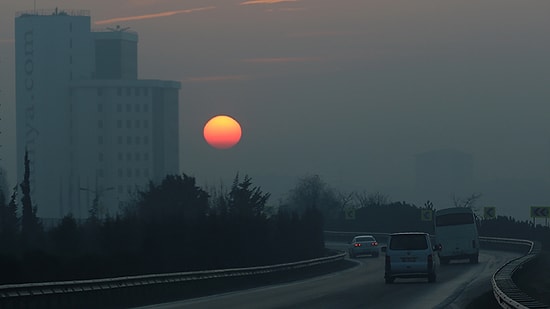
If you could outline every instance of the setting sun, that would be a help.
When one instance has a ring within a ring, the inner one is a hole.
[[[207,143],[213,147],[220,149],[224,149],[231,148],[239,142],[242,133],[241,128],[239,124],[236,120],[229,116],[223,115],[219,115],[210,119],[205,125],[203,130],[203,134],[205,139]]]

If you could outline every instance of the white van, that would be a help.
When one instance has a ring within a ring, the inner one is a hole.
[[[478,263],[479,249],[479,243],[478,232],[474,214],[471,208],[458,207],[437,210],[434,217],[435,231],[435,236],[436,242],[442,246],[439,256],[442,264],[447,264],[450,260],[465,259],[469,259],[469,263]]]
[[[439,250],[439,246],[433,246],[429,234],[421,232],[406,232],[404,233],[396,233],[390,234],[387,243],[385,261],[385,282],[389,284],[394,282],[395,278],[427,278],[429,282],[435,282],[439,266],[439,260],[435,251]]]

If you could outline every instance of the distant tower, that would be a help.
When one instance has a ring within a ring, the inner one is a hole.
[[[71,212],[76,216],[88,216],[87,208],[95,201],[101,204],[100,214],[116,212],[120,204],[128,200],[130,193],[152,180],[160,180],[168,174],[179,173],[179,81],[137,80],[137,33],[119,28],[103,32],[91,32],[88,11],[67,12],[57,10],[49,12],[23,12],[16,17],[16,105],[18,178],[22,180],[24,152],[28,151],[31,164],[31,192],[40,217],[55,217]]]
[[[453,149],[445,149],[425,152],[415,156],[415,162],[416,180],[415,180],[417,200],[423,202],[429,200],[433,202],[435,208],[439,209],[450,207],[454,207],[452,200],[452,194],[459,198],[463,198],[472,194],[473,186],[473,157],[469,154]]]
[[[121,28],[118,26],[115,28],[109,28],[109,32],[98,32],[94,33],[95,43],[95,60],[96,66],[95,79],[137,79],[137,47],[138,37],[136,33],[128,31],[128,28]]]
[[[68,88],[71,81],[82,79],[90,79],[93,71],[93,43],[90,30],[90,18],[87,11],[68,12],[56,11],[37,13],[33,11],[19,13],[15,20],[16,121],[17,150],[16,154],[18,182],[22,179],[24,168],[23,160],[25,151],[28,152],[30,163],[30,177],[33,202],[38,205],[39,214],[50,217],[58,216],[60,186],[66,187],[71,173],[67,163],[73,161],[73,154],[70,150],[70,134],[73,124],[70,117],[69,93]],[[65,183],[59,183],[61,178]]]

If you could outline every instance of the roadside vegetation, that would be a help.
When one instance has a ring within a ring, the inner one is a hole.
[[[269,203],[270,195],[254,184],[250,177],[237,174],[229,188],[204,189],[198,186],[194,178],[187,175],[168,175],[160,183],[152,183],[135,193],[134,199],[114,216],[98,217],[96,208],[92,207],[86,220],[78,220],[69,213],[52,229],[44,230],[30,195],[29,162],[25,159],[25,179],[8,195],[5,188],[0,191],[0,284],[85,279],[159,273],[265,265],[309,259],[325,255],[323,230],[393,232],[412,230],[433,233],[432,221],[424,221],[421,212],[434,209],[430,202],[420,206],[403,202],[392,202],[390,197],[379,192],[361,192],[343,193],[333,189],[317,175],[309,175],[299,179],[284,201],[275,206]],[[540,240],[548,251],[549,228],[508,217],[499,217],[495,219],[479,221],[480,235]],[[466,203],[471,206],[474,196]]]

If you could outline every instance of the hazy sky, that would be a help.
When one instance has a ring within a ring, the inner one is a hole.
[[[533,180],[550,179],[550,1],[512,0],[458,1],[419,0],[36,0],[36,8],[90,9],[93,29],[116,26],[129,27],[139,34],[139,78],[177,80],[182,82],[180,97],[181,123],[181,171],[195,176],[200,184],[229,183],[237,172],[250,175],[255,183],[276,196],[293,187],[298,177],[317,173],[331,186],[344,190],[379,190],[390,195],[393,200],[409,200],[414,183],[414,154],[430,150],[452,148],[474,155],[476,183],[506,179]],[[2,161],[11,180],[15,172],[14,115],[14,18],[17,11],[33,9],[34,0],[0,0],[0,94]],[[215,114],[227,114],[237,119],[243,128],[242,141],[230,150],[213,149],[202,138],[202,127]],[[550,202],[541,196],[532,196],[517,212],[527,216],[527,207],[532,204],[550,206]],[[515,215],[513,206],[507,206],[499,213]]]

